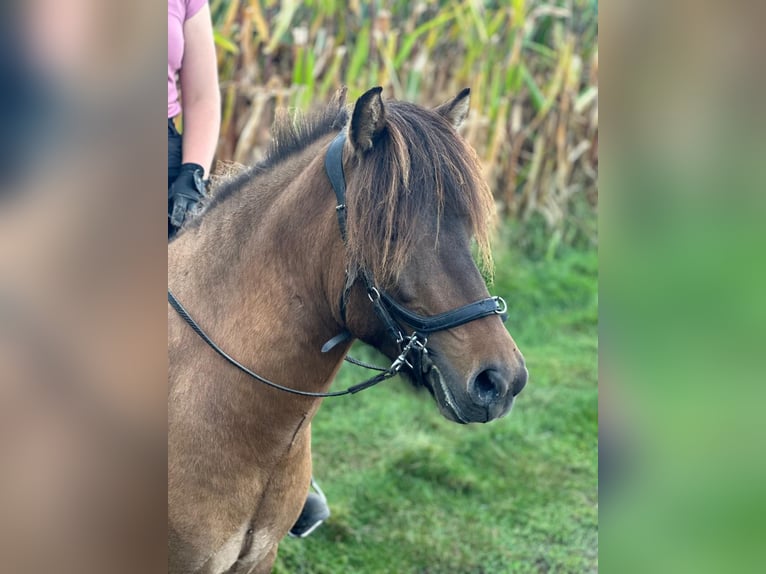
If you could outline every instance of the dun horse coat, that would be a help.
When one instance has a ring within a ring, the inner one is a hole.
[[[272,147],[266,160],[221,186],[202,215],[188,225],[168,247],[169,286],[218,345],[264,377],[299,390],[321,392],[328,390],[351,343],[351,339],[322,354],[321,345],[344,329],[393,358],[399,353],[374,313],[357,276],[363,268],[402,305],[423,315],[436,315],[489,295],[471,253],[471,238],[477,241],[483,264],[489,265],[488,230],[493,204],[474,152],[455,131],[468,111],[468,89],[432,111],[405,102],[383,101],[376,87],[356,100],[350,119],[342,90],[325,110],[306,119],[274,126]],[[297,519],[308,491],[311,473],[310,424],[322,399],[295,396],[262,385],[222,360],[169,308],[168,502],[169,572],[175,574],[263,573],[271,571],[279,542]],[[428,360],[419,379],[429,389],[444,417],[459,422],[486,422],[505,415],[528,378],[523,358],[498,316],[490,316],[430,336]],[[340,130],[347,131],[343,162],[347,186],[348,235],[344,244],[339,232],[333,191],[322,164],[329,145]],[[345,314],[340,308],[341,293],[348,293]]]

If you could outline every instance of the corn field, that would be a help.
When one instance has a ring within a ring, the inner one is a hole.
[[[350,102],[372,86],[382,85],[386,96],[432,106],[450,98],[465,86],[472,89],[471,112],[462,133],[479,153],[501,214],[542,236],[547,249],[562,244],[596,246],[598,143],[598,8],[596,0],[467,0],[459,1],[429,0],[362,3],[358,1],[310,0],[305,2],[266,0],[211,0],[223,101],[222,127],[218,158],[250,165],[263,155],[276,108],[308,109],[325,102],[340,85],[348,86]]]

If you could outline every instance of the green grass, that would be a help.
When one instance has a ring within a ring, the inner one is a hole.
[[[430,396],[397,379],[356,396],[325,401],[313,423],[314,471],[329,499],[333,516],[307,540],[286,539],[282,544],[274,571],[278,574],[399,573],[448,574],[540,572],[573,573],[597,571],[598,508],[597,483],[597,253],[565,251],[557,259],[533,262],[503,248],[496,252],[496,276],[492,292],[505,296],[509,303],[510,316],[507,325],[525,355],[531,379],[508,417],[486,425],[459,426],[442,418]],[[367,376],[353,367],[345,367],[334,387],[342,388]]]

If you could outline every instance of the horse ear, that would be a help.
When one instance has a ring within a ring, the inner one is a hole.
[[[349,140],[356,151],[368,152],[373,146],[374,141],[383,129],[386,122],[384,105],[381,97],[382,87],[374,87],[363,94],[355,103],[349,130]]]
[[[470,88],[465,88],[453,99],[438,106],[435,111],[447,119],[456,129],[460,127],[468,114],[470,99]]]

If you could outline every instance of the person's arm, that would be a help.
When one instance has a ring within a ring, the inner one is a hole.
[[[185,45],[183,62],[180,76],[183,119],[182,163],[200,164],[208,177],[216,148],[220,129],[220,94],[217,71],[217,64],[210,11],[207,3],[184,24]]]

